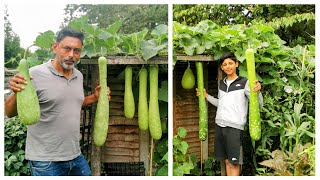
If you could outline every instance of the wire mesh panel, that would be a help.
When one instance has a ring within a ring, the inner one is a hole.
[[[90,156],[90,154],[89,156],[91,145],[91,138],[92,128],[93,110],[92,105],[89,105],[89,106],[82,108],[81,114],[80,131],[80,144],[82,153],[83,153],[88,160]],[[92,84],[91,79],[91,75],[90,71],[91,67],[88,65],[83,65],[79,64],[78,66],[79,70],[83,73],[83,78],[84,90],[85,96],[88,95],[92,94],[93,90],[92,86],[90,85]]]
[[[144,162],[130,162],[126,163],[120,162],[122,163],[105,163],[105,167],[106,175],[111,176],[144,176],[145,174]]]

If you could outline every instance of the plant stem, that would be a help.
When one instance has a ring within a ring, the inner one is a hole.
[[[153,152],[154,148],[153,145],[154,147],[153,142],[153,138],[151,138],[150,154],[150,160],[149,167],[150,165],[149,170],[149,176],[152,176],[152,166],[153,162],[152,164],[153,160]]]
[[[25,50],[24,54],[23,59],[26,59],[26,55],[30,47],[34,46],[34,44],[33,44],[29,46],[25,49]]]

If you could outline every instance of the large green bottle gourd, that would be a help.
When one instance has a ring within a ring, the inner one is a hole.
[[[38,122],[40,118],[40,107],[38,97],[35,89],[30,79],[29,71],[29,67],[28,63],[26,59],[22,59],[19,63],[19,68],[18,66],[19,73],[25,77],[27,82],[27,85],[23,84],[18,84],[21,86],[25,88],[26,89],[17,92],[17,110],[19,118],[22,123],[26,125],[30,125],[34,124]]]
[[[195,78],[193,73],[191,69],[190,68],[190,64],[188,64],[188,66],[184,73],[183,78],[182,76],[181,84],[184,89],[193,89],[195,84]]]
[[[161,138],[162,134],[161,123],[159,110],[158,99],[158,74],[159,68],[158,70],[158,65],[154,64],[155,65],[150,65],[150,74],[149,78],[150,84],[150,90],[149,109],[149,125],[150,133],[153,139],[158,140]]]
[[[126,66],[125,71],[125,86],[124,103],[124,113],[125,117],[131,119],[134,117],[135,111],[135,107],[134,98],[132,90],[132,67],[130,66]]]
[[[207,106],[204,93],[203,91],[204,87],[203,70],[203,66],[202,62],[196,62],[197,80],[198,90],[200,93],[199,98],[198,96],[199,102],[199,138],[201,141],[205,141],[207,137],[208,129],[208,115]]]
[[[100,89],[96,112],[95,116],[94,127],[93,138],[94,136],[94,142],[96,146],[100,146],[104,145],[105,142],[107,137],[109,122],[109,103],[107,85],[107,61],[105,57],[101,57],[98,59],[99,69],[99,76],[100,84],[101,88]]]
[[[246,50],[245,55],[246,55],[247,67],[248,77],[250,89],[250,94],[249,113],[249,129],[250,135],[252,140],[256,141],[260,139],[261,135],[261,128],[260,115],[258,97],[258,92],[253,92],[253,87],[255,86],[256,74],[255,69],[254,50],[250,48]]]
[[[142,68],[139,75],[139,93],[138,112],[138,120],[139,128],[144,131],[148,130],[148,123],[149,123],[148,119],[149,117],[148,112],[147,93],[147,76],[148,74],[147,69],[143,68]]]

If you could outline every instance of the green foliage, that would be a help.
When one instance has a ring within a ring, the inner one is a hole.
[[[8,18],[9,16],[7,6],[5,6],[4,25],[4,61],[5,67],[9,68],[13,68],[17,67],[20,59],[22,59],[21,55],[23,54],[23,49],[20,48],[20,39],[18,35],[13,31],[11,24]]]
[[[168,82],[169,81],[165,80],[161,82],[161,87],[159,89],[159,93],[158,91],[159,95],[159,100],[166,102],[168,102]]]
[[[26,137],[27,127],[21,123],[19,119],[16,117],[12,117],[14,118],[7,119],[5,122],[4,127],[5,131],[4,148],[5,148],[4,157],[5,175],[7,176],[11,176],[30,175],[30,173],[28,163],[26,159],[25,161],[25,150],[24,152],[25,147]]]
[[[293,26],[295,23],[299,23],[299,22],[315,20],[315,14],[313,13],[304,13],[302,14],[297,14],[287,17],[274,18],[272,21],[265,23],[269,26],[275,29],[277,29],[289,27]]]
[[[272,158],[259,163],[260,164],[266,167],[268,167],[272,169],[274,175],[287,176],[298,176],[309,175],[314,176],[315,174],[315,145],[313,145],[313,146],[309,143],[304,145],[298,144],[293,150],[293,152],[284,151],[278,150],[274,150],[272,153]]]
[[[168,44],[167,34],[168,28],[167,30],[167,25],[162,25],[164,24],[157,26],[151,33],[151,34],[154,39],[149,40],[147,41],[143,40],[141,44],[141,47],[142,55],[144,58],[145,59],[149,59],[152,57],[157,55],[158,54],[167,54],[167,48],[166,48]]]
[[[185,25],[194,26],[204,20],[210,20],[221,26],[225,25],[240,24],[267,24],[277,29],[276,32],[280,37],[281,39],[285,40],[290,47],[293,47],[299,44],[301,45],[314,44],[315,42],[315,5],[299,5],[295,4],[275,5],[267,5],[258,4],[254,5],[228,4],[229,5],[209,4],[205,5],[201,4],[202,5],[174,5],[173,12],[173,20]]]
[[[196,155],[187,153],[188,151],[189,146],[187,142],[183,140],[187,135],[187,131],[184,127],[179,127],[177,133],[174,137],[173,142],[173,175],[175,176],[192,175],[201,176],[205,175],[208,176],[212,176],[220,174],[220,164],[212,157],[208,157],[208,159],[204,161],[203,168],[201,172],[200,163]]]
[[[115,4],[101,4],[97,5],[93,4],[82,4],[78,5],[74,4],[70,4],[66,6],[65,11],[66,18],[64,23],[67,24],[71,21],[77,18],[76,14],[83,14],[87,15],[90,24],[99,24],[99,27],[104,28],[108,27],[108,25],[113,23],[119,19],[125,22],[120,30],[120,33],[123,34],[123,33],[128,34],[136,32],[141,31],[146,28],[150,31],[160,24],[168,24],[168,6],[166,5],[157,4],[147,5],[148,4],[140,5],[127,5],[123,4],[119,5]]]
[[[157,55],[161,54],[163,52],[167,52],[167,36],[168,34],[167,29],[167,25],[161,24],[157,26],[150,32],[146,29],[136,32],[129,34],[125,34],[119,33],[122,26],[126,23],[122,20],[118,20],[108,26],[109,27],[104,28],[95,24],[89,24],[88,16],[81,16],[80,18],[76,18],[67,25],[73,28],[85,32],[85,37],[83,45],[83,49],[81,53],[81,57],[91,57],[111,55],[135,55],[142,58],[146,61]],[[40,54],[37,56],[44,55],[51,56],[51,54],[48,54],[47,47],[54,42],[53,35],[55,34],[51,31],[47,31],[40,34],[36,39],[35,44],[41,49],[36,52]]]
[[[187,154],[187,151],[189,147],[188,143],[185,141],[183,141],[183,138],[185,138],[187,134],[187,133],[186,129],[180,127],[179,129],[178,127],[178,131],[177,135],[174,136],[173,143],[173,175],[176,176],[180,176],[191,173],[190,171],[196,166],[196,162],[194,159],[196,158],[193,158]]]
[[[182,24],[192,26],[197,24],[203,20],[208,19],[213,21],[217,24],[223,25],[228,24],[239,24],[244,22],[244,21],[248,22],[251,18],[244,10],[248,9],[251,5],[227,5],[211,4],[185,5],[175,4],[173,10],[173,20],[182,23]]]
[[[155,147],[155,149],[153,161],[155,163],[155,167],[157,168],[155,175],[158,176],[167,176],[168,174],[168,139],[166,135],[164,135],[164,137],[159,141],[157,143]]]
[[[261,139],[255,143],[251,152],[247,151],[247,156],[252,158],[246,160],[251,164],[246,167],[255,168],[255,172],[249,171],[253,173],[273,173],[267,169],[263,169],[257,162],[270,159],[273,150],[278,149],[290,152],[299,144],[315,143],[315,45],[287,47],[282,39],[276,34],[274,29],[264,24],[253,24],[246,26],[242,24],[225,26],[220,26],[209,20],[205,20],[194,26],[186,26],[176,22],[173,23],[173,38],[174,50],[176,54],[183,53],[188,55],[205,54],[212,54],[216,60],[224,53],[229,51],[234,52],[237,58],[241,63],[239,67],[239,74],[243,76],[247,76],[247,70],[244,65],[246,61],[244,53],[249,43],[255,50],[255,58],[257,77],[262,83],[262,90],[264,98],[264,106],[261,112]]]

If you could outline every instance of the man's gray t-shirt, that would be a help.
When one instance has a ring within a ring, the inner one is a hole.
[[[84,100],[83,83],[83,76],[80,71],[74,68],[72,75],[68,80],[53,67],[51,61],[38,66],[32,67],[30,70],[30,74],[33,78],[32,82],[37,92],[39,100],[41,115],[39,122],[33,125],[29,125],[28,128],[26,144],[26,159],[38,161],[65,161],[73,159],[81,154],[79,142],[80,134],[80,117],[82,104]]]

